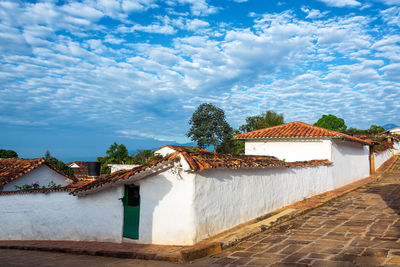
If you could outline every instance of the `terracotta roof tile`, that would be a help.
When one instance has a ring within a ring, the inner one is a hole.
[[[72,169],[74,172],[75,177],[79,178],[80,179],[87,179],[89,178],[88,173],[88,162],[86,161],[74,161],[72,162],[66,163],[67,166],[70,166],[75,163],[75,164],[79,166],[78,168],[72,168]]]
[[[0,158],[0,187],[18,178],[44,164],[60,174],[68,178],[73,181],[78,180],[73,176],[66,174],[53,166],[43,158],[30,159],[12,158]]]
[[[85,183],[78,186],[72,190],[72,194],[78,194],[81,192],[91,190],[97,187],[123,180],[127,180],[136,175],[150,169],[155,168],[159,165],[168,162],[181,160],[179,159],[182,155],[188,163],[192,171],[201,171],[207,169],[224,167],[225,168],[242,168],[265,167],[303,167],[323,165],[328,165],[332,163],[327,160],[317,160],[288,163],[280,160],[275,157],[271,156],[241,155],[221,154],[215,154],[211,152],[176,152],[161,159],[135,168],[130,170],[122,170],[102,177],[94,181]]]
[[[264,139],[287,138],[326,138],[324,137],[333,138],[341,138],[347,140],[370,145],[371,143],[365,140],[352,136],[323,128],[298,121],[280,125],[272,127],[235,135],[234,138],[239,139]]]

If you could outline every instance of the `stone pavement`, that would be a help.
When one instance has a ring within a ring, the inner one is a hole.
[[[158,266],[163,267],[176,266],[176,263],[161,261],[116,258],[99,256],[80,255],[65,253],[61,253],[38,251],[24,250],[4,249],[0,249],[0,267],[27,267],[25,266],[33,267],[51,267],[55,266],[60,267],[90,267],[105,266],[109,267],[140,266]]]
[[[194,261],[192,265],[244,265],[249,266],[253,265],[274,266],[400,266],[400,157],[381,178],[323,206],[293,220],[279,225],[271,229],[256,235],[234,247],[212,256]]]

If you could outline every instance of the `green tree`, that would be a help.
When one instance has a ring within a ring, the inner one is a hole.
[[[234,135],[242,133],[238,130],[234,130],[233,132],[226,136],[226,137],[221,144],[217,147],[216,151],[219,153],[238,154],[242,154],[244,153],[245,147],[244,140],[238,140],[233,138]]]
[[[277,114],[277,113],[273,111],[267,110],[267,111],[255,116],[250,116],[246,118],[246,123],[241,126],[240,126],[239,130],[242,132],[248,132],[260,129],[262,129],[275,126],[280,125],[284,123],[284,118],[283,114]]]
[[[380,133],[385,132],[385,129],[383,127],[376,125],[371,125],[369,130],[367,131],[371,134],[376,134]]]
[[[18,154],[15,151],[11,150],[0,149],[0,158],[18,158]]]
[[[232,129],[226,121],[225,114],[223,110],[209,103],[202,103],[196,110],[193,114],[189,122],[191,127],[187,135],[193,141],[197,142],[197,146],[201,148],[205,148],[206,146],[213,145],[215,152],[218,145],[219,145],[226,139],[228,135],[232,133]]]
[[[322,115],[322,117],[313,125],[320,127],[331,130],[341,132],[345,132],[347,128],[346,124],[345,126],[345,121],[341,118],[339,118],[331,114],[327,115]]]
[[[65,173],[70,175],[74,175],[73,169],[64,164],[63,162],[52,156],[49,150],[46,150],[44,157],[51,165]]]
[[[138,164],[143,165],[155,160],[161,159],[163,157],[160,155],[154,155],[153,151],[151,150],[146,149],[142,150],[143,149],[138,149],[138,151],[136,155],[132,155],[131,157],[133,161],[131,161],[135,164]]]
[[[106,152],[107,155],[103,157],[98,157],[96,161],[101,162],[101,173],[104,174],[109,174],[112,170],[106,165],[111,164],[125,164],[129,159],[128,151],[124,144],[123,146],[123,144],[118,145],[115,141],[109,148]]]

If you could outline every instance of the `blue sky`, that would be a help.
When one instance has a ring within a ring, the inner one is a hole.
[[[367,128],[372,124],[400,123],[400,0],[309,0],[305,1],[239,0],[171,0],[167,1],[147,0],[120,0],[22,1],[0,1],[0,148],[13,149],[22,157],[40,157],[48,149],[57,157],[65,161],[76,160],[92,160],[102,155],[112,142],[124,143],[132,153],[138,148],[153,148],[166,143],[184,143],[189,141],[185,136],[191,114],[200,103],[209,102],[225,110],[229,122],[235,129],[242,124],[247,116],[254,115],[269,109],[284,114],[286,122],[297,120],[313,123],[323,114],[332,114],[344,118],[348,127]]]

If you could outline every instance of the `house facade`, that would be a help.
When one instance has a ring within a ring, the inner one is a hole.
[[[8,159],[0,159],[0,191],[16,191],[20,189],[16,188],[25,185],[29,185],[36,184],[40,187],[46,187],[53,182],[54,184],[64,186],[71,183],[77,179],[74,176],[68,175],[55,168],[48,162],[44,158],[32,159],[6,158]]]

